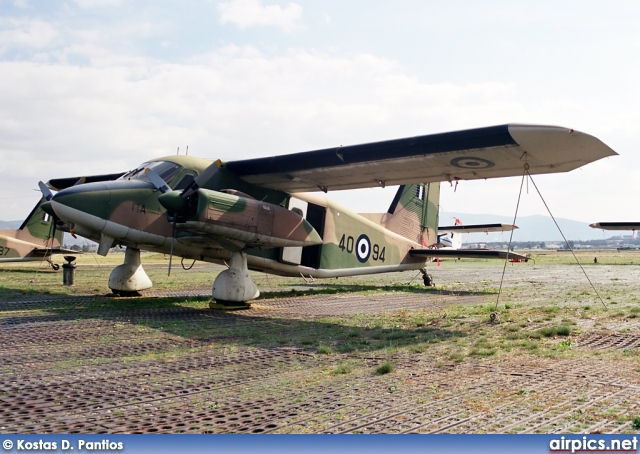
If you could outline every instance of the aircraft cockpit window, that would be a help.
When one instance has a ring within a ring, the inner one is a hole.
[[[123,175],[120,179],[137,180],[148,180],[148,179],[143,171],[147,168],[153,169],[165,182],[170,183],[173,178],[181,171],[183,167],[175,163],[167,161],[158,161],[154,162],[144,163],[135,169]]]
[[[142,165],[134,169],[127,172],[123,175],[118,178],[120,180],[129,180],[133,178],[146,168],[148,165],[148,163],[143,163]]]
[[[150,163],[147,167],[152,169],[166,182],[171,182],[176,175],[181,171],[183,167],[175,163],[166,161],[159,162],[154,162]]]
[[[182,190],[188,187],[194,179],[195,178],[193,174],[185,174],[180,180],[177,185],[172,189],[177,190]]]

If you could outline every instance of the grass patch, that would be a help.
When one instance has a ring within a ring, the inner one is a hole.
[[[541,328],[536,332],[545,337],[565,336],[569,336],[572,332],[572,328],[565,325],[556,326]]]
[[[317,353],[320,354],[328,355],[334,353],[333,349],[330,347],[326,345],[319,345],[317,349]]]
[[[354,369],[353,365],[349,362],[340,362],[336,367],[331,373],[334,375],[344,375],[352,373]]]
[[[394,366],[392,362],[388,360],[382,364],[375,369],[375,374],[378,375],[384,375],[390,373],[394,370]]]

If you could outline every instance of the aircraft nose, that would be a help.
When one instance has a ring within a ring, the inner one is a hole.
[[[102,211],[105,205],[108,205],[110,201],[110,186],[106,183],[99,182],[95,183],[89,183],[76,186],[65,189],[55,194],[49,203],[53,211],[60,215],[63,208],[69,208],[77,211],[95,215]]]

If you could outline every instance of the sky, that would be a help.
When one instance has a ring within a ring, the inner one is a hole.
[[[533,177],[543,199],[531,185],[525,186],[517,215],[548,214],[584,222],[640,220],[637,200],[640,189],[640,83],[640,28],[640,1],[543,0],[525,1],[335,0],[180,0],[0,0],[0,220],[24,219],[39,198],[38,180],[126,171],[147,160],[179,152],[222,161],[267,156],[508,123],[527,123],[565,126],[594,135],[620,154],[568,173]],[[515,215],[521,177],[442,184],[441,207],[446,212]],[[385,212],[396,190],[377,188],[327,194],[357,212]]]

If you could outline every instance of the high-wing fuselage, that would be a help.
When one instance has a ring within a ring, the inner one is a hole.
[[[149,161],[113,180],[118,174],[93,177],[90,183],[76,184],[77,179],[52,180],[49,185],[60,190],[46,205],[46,210],[65,223],[74,232],[99,242],[99,254],[106,255],[112,246],[118,244],[127,246],[126,261],[112,272],[108,285],[115,291],[139,291],[152,285],[140,265],[139,250],[144,249],[205,261],[224,261],[230,267],[216,278],[213,288],[213,299],[224,302],[242,302],[255,298],[259,293],[248,273],[249,268],[290,276],[330,277],[417,269],[424,265],[429,248],[437,243],[439,182],[567,171],[615,153],[596,138],[570,129],[546,126],[504,125],[485,128],[242,161],[214,162],[188,156],[175,156]],[[319,191],[388,185],[402,184],[387,213],[360,215],[309,191]]]
[[[185,206],[172,213],[160,202],[171,197],[179,198],[178,190],[164,194],[153,186],[143,171],[133,171],[114,181],[94,182],[67,188],[55,194],[47,209],[66,222],[73,232],[98,242],[103,254],[115,244],[167,254],[173,241],[174,254],[189,259],[218,262],[230,260],[232,252],[247,251],[249,268],[291,276],[331,277],[419,268],[424,261],[407,255],[409,249],[420,247],[418,232],[410,239],[314,193],[287,194],[247,184],[241,185],[246,192],[228,188],[240,186],[234,177],[221,170],[207,184],[192,195]],[[160,175],[168,178],[168,186],[184,189],[183,180],[190,180],[204,170],[210,162],[182,156],[173,156],[146,163],[139,168],[172,168],[175,173]],[[437,204],[432,204],[432,216],[437,216]],[[172,223],[176,220],[175,235]],[[432,229],[431,238],[436,239]]]

